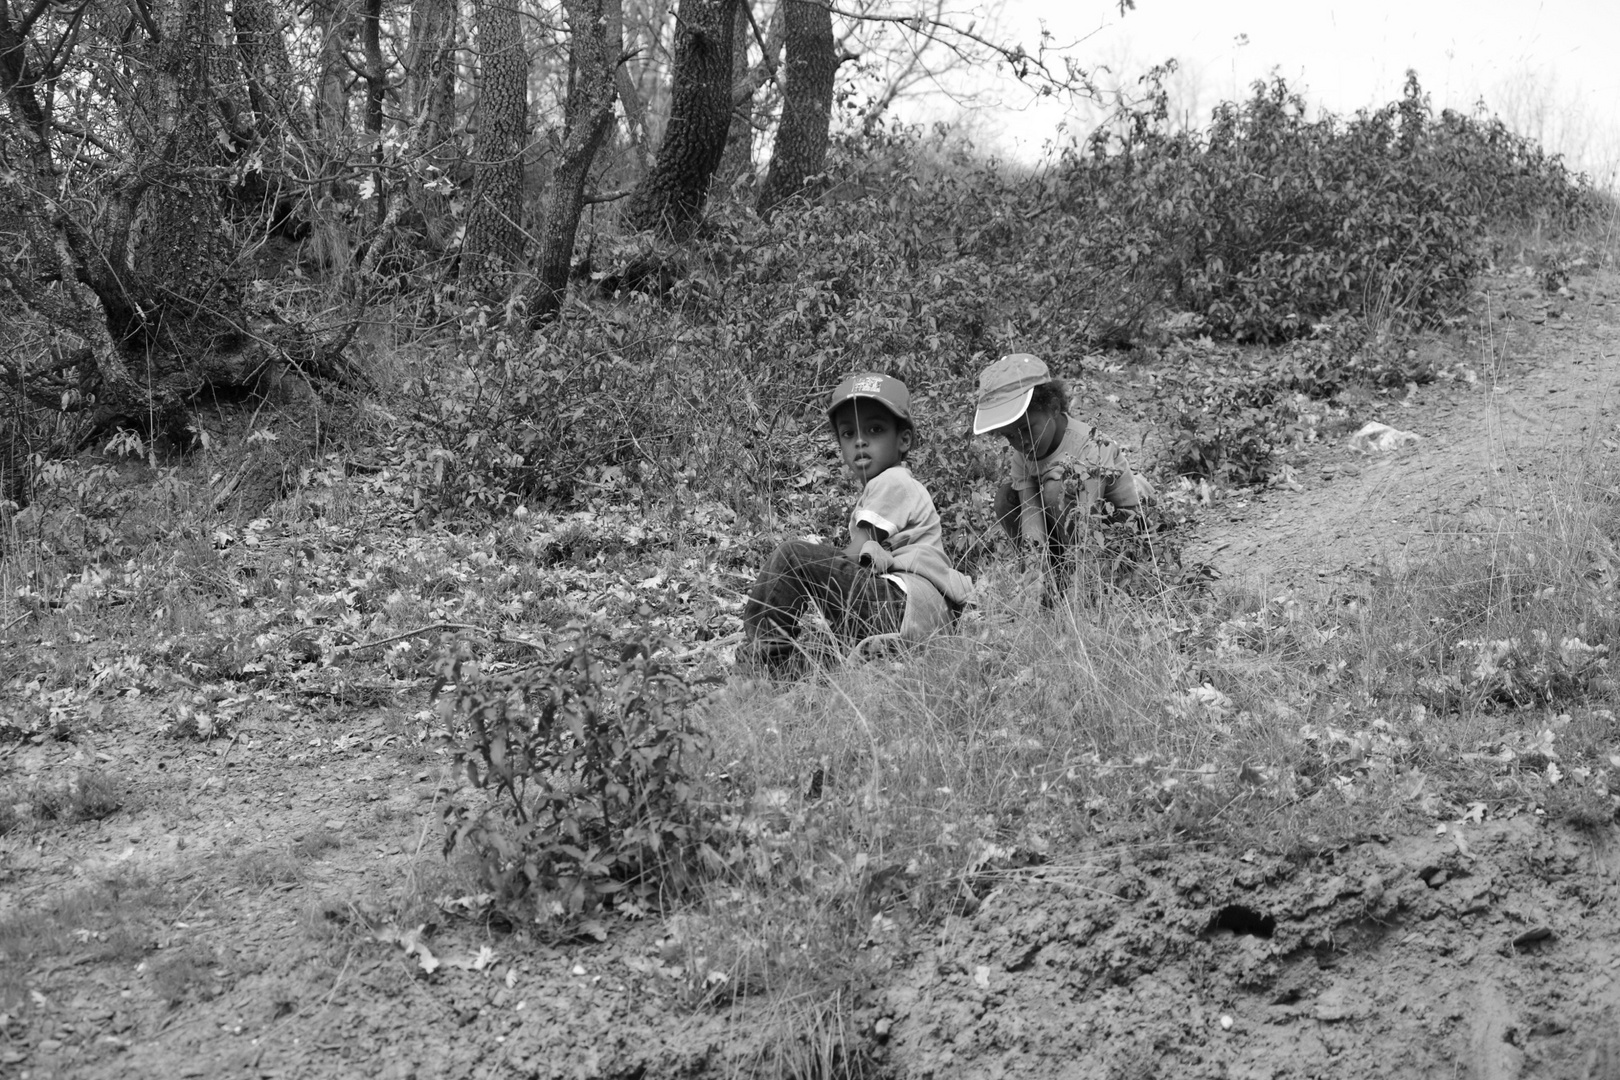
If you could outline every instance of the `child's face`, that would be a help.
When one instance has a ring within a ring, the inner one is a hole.
[[[992,433],[1002,436],[1016,452],[1028,458],[1038,459],[1047,455],[1054,449],[1059,435],[1059,413],[1055,410],[1030,407],[1018,420]]]
[[[832,422],[843,460],[851,475],[864,484],[887,469],[900,463],[911,446],[912,432],[880,405],[855,399],[842,403],[832,414]]]

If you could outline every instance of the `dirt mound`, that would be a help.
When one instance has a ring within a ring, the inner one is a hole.
[[[1505,822],[1450,824],[1431,836],[1372,840],[1301,863],[1249,854],[1239,859],[1183,850],[1143,859],[1123,850],[1077,865],[1041,867],[991,895],[975,915],[949,924],[880,1006],[892,1026],[886,1058],[899,1076],[1232,1077],[1616,1076],[1620,1067],[1620,865],[1613,834],[1581,835],[1521,817]]]

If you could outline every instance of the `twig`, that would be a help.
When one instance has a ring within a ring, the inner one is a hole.
[[[588,205],[616,201],[627,197],[633,193],[633,189],[623,189],[615,191],[588,193],[584,196],[584,203]]]
[[[382,639],[349,645],[339,646],[336,651],[339,655],[346,655],[353,652],[385,645],[438,630],[455,629],[470,631],[492,637],[490,632],[476,625],[450,622],[438,622],[417,628]]]
[[[345,959],[338,977],[321,1005],[316,1011],[317,1016],[327,1008],[335,996],[342,983],[354,954],[354,948],[352,944],[346,952]]]
[[[672,655],[668,659],[673,662],[682,661],[741,640],[745,634],[740,631],[732,634],[710,640],[692,648]]]
[[[470,631],[486,637],[496,644],[516,644],[541,652],[549,651],[550,646],[524,638],[507,635],[472,624],[445,622],[438,622],[378,640],[343,646],[336,648],[336,655],[345,655],[362,650],[386,645],[422,634],[445,629]]]
[[[30,611],[25,611],[6,624],[4,628],[0,628],[0,633],[8,632],[15,626],[19,624],[29,617],[34,612]]]

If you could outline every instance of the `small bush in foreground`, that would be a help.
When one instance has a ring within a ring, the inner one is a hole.
[[[595,913],[612,900],[649,905],[689,883],[705,857],[717,859],[705,843],[716,817],[701,799],[698,781],[712,756],[708,739],[692,725],[687,710],[694,693],[681,670],[654,656],[654,643],[633,642],[611,661],[607,639],[582,633],[575,647],[552,665],[508,675],[484,675],[469,660],[448,660],[441,666],[442,710],[466,728],[469,747],[457,755],[473,785],[489,793],[489,805],[480,810],[452,801],[444,809],[446,856],[463,847],[476,856],[486,885],[508,905],[524,904],[539,923],[564,923]]]
[[[121,808],[123,801],[117,784],[111,777],[95,769],[82,769],[59,781],[37,781],[26,785],[18,784],[0,785],[0,836],[31,819],[69,824],[106,818]]]

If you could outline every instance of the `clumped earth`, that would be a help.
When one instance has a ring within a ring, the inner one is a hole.
[[[1121,842],[983,874],[949,917],[921,927],[873,917],[871,978],[837,1017],[798,1014],[792,1001],[701,1004],[672,919],[615,920],[606,939],[542,944],[471,917],[483,904],[441,858],[437,809],[458,784],[425,683],[372,668],[369,676],[315,681],[293,698],[244,693],[191,715],[152,695],[124,692],[114,672],[71,740],[7,740],[0,757],[12,793],[56,792],[57,823],[0,835],[0,952],[11,959],[0,986],[0,1074],[26,1080],[139,1076],[628,1077],[735,1075],[828,1063],[852,1076],[1609,1077],[1620,1077],[1620,836],[1610,822],[1560,819],[1531,804],[1482,804],[1408,834],[1365,836],[1306,854]],[[1570,296],[1550,297],[1509,273],[1488,278],[1481,297],[1498,326],[1482,340],[1435,339],[1452,379],[1360,399],[1294,455],[1284,484],[1213,500],[1188,554],[1257,589],[1315,587],[1345,595],[1381,567],[1508,513],[1502,473],[1550,476],[1576,456],[1617,452],[1609,395],[1620,372],[1620,285],[1610,273],[1582,277]],[[1392,455],[1361,455],[1345,438],[1367,420],[1423,436]],[[204,726],[229,705],[233,722],[224,738],[176,738],[177,715]],[[1113,377],[1128,411],[1133,374]],[[818,1056],[817,1032],[839,1050]]]

